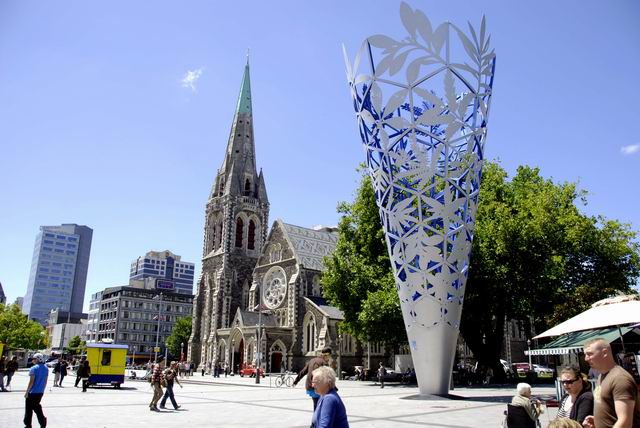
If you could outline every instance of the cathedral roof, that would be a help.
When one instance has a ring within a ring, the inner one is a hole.
[[[330,305],[323,297],[313,296],[308,296],[304,298],[311,303],[322,313],[331,319],[340,320],[344,320],[344,315],[342,311],[338,308]]]
[[[236,318],[239,319],[242,326],[254,326],[259,324],[259,312],[249,311],[243,310],[238,307]],[[272,314],[266,313],[263,310],[262,316],[261,325],[266,326],[270,326],[274,327],[277,326],[275,318]]]
[[[288,224],[278,220],[282,225],[287,237],[292,245],[295,256],[299,263],[308,269],[312,269],[320,271],[324,270],[323,258],[333,253],[337,244],[338,236],[337,232],[329,230],[316,230]]]

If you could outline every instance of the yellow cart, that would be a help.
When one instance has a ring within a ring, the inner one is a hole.
[[[89,385],[111,384],[117,389],[124,382],[126,361],[128,346],[108,343],[91,343],[86,345],[86,352],[91,371],[89,379]]]

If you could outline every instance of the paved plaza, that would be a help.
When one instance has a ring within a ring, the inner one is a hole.
[[[269,378],[265,378],[260,386],[256,386],[253,379],[234,377],[215,379],[197,374],[184,382],[184,389],[176,388],[176,399],[183,407],[177,411],[167,409],[157,413],[147,410],[152,395],[150,385],[143,381],[127,381],[120,390],[112,388],[90,388],[86,394],[73,387],[74,377],[66,377],[64,388],[52,388],[52,374],[43,401],[43,405],[49,428],[66,427],[125,427],[138,426],[171,427],[181,426],[196,427],[309,427],[312,413],[312,401],[305,395],[302,385],[292,388],[269,386]],[[502,421],[505,404],[512,396],[512,387],[496,388],[466,388],[453,390],[451,398],[431,397],[427,399],[417,399],[417,388],[390,384],[382,389],[370,382],[339,381],[339,391],[347,409],[350,427],[402,427],[423,426],[448,428],[471,427],[499,427]],[[24,410],[24,393],[28,380],[27,371],[20,371],[13,377],[13,392],[0,394],[0,427],[6,428],[21,427]],[[548,387],[534,387],[534,395],[552,397],[553,389]],[[546,426],[555,409],[551,409],[542,418],[543,426]]]

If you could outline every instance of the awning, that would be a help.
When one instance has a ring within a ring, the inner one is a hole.
[[[562,335],[540,349],[534,349],[530,351],[525,351],[525,355],[565,355],[574,353],[576,354],[582,351],[585,343],[590,340],[598,337],[603,338],[610,343],[618,339],[621,331],[623,336],[633,329],[628,327],[621,327],[619,332],[617,327],[607,328],[573,332]]]
[[[588,310],[534,337],[534,339],[553,336],[557,336],[572,332],[597,329],[616,326],[621,326],[640,323],[640,300],[628,300],[619,302],[605,303],[599,302],[595,304]]]

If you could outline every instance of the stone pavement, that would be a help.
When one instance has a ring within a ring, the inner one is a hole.
[[[116,427],[151,426],[155,428],[185,426],[192,427],[309,427],[312,413],[312,402],[305,394],[301,384],[296,388],[276,388],[266,377],[258,387],[253,379],[234,377],[215,379],[198,374],[184,380],[184,389],[175,388],[177,402],[183,406],[179,411],[164,409],[161,413],[149,412],[148,406],[152,393],[148,383],[141,381],[126,381],[120,390],[112,388],[90,388],[87,394],[72,386],[76,377],[66,377],[64,388],[52,388],[53,375],[49,376],[49,385],[42,402],[49,428],[68,427]],[[417,397],[418,388],[389,384],[382,389],[370,382],[339,381],[338,386],[352,427],[410,427],[414,426],[450,428],[473,427],[499,427],[503,419],[503,413],[515,387],[462,388],[454,390],[449,398],[435,396],[424,398]],[[28,380],[27,371],[19,371],[12,379],[13,392],[0,393],[0,428],[22,427],[24,409],[24,393]],[[550,398],[554,392],[552,387],[534,387],[534,394]],[[557,409],[550,409],[541,419],[544,427]]]

